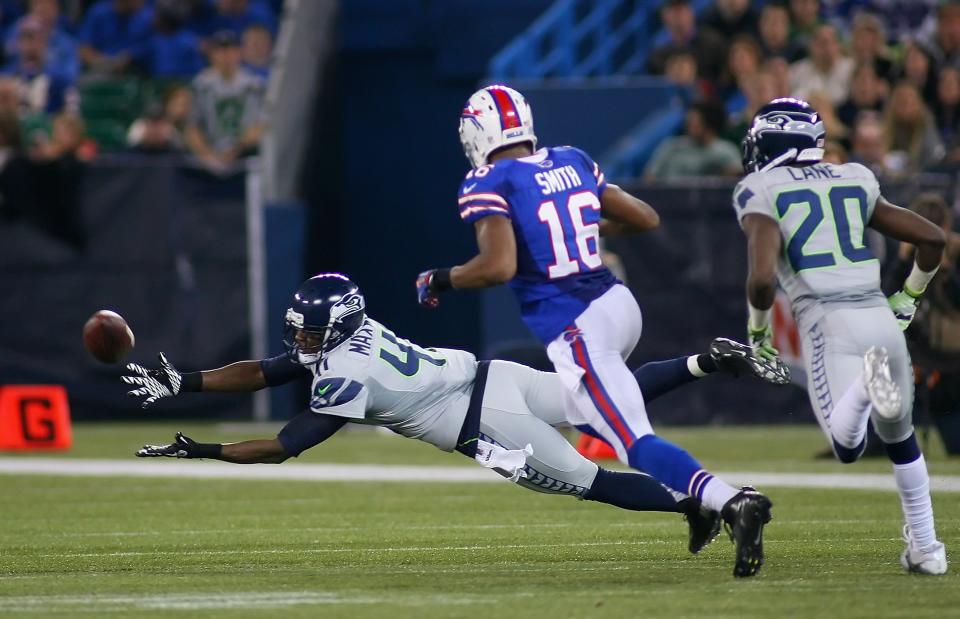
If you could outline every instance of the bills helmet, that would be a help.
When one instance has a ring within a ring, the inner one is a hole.
[[[304,365],[311,365],[321,360],[323,356],[344,342],[359,329],[365,318],[365,300],[357,285],[344,275],[333,273],[315,275],[304,282],[294,294],[291,305],[286,312],[284,328],[284,344],[288,352],[295,360]]]
[[[748,173],[770,169],[782,165],[794,163],[815,163],[822,160],[824,153],[825,130],[824,125],[816,110],[805,101],[791,98],[780,98],[772,101],[757,111],[741,145],[744,170]]]
[[[467,158],[474,168],[488,164],[487,159],[493,151],[510,145],[527,142],[535,149],[537,140],[534,134],[532,112],[530,106],[522,95],[515,90],[503,85],[491,85],[475,92],[469,99],[461,114],[459,132],[462,145]]]

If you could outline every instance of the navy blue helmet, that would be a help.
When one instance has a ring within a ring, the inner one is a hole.
[[[794,163],[816,163],[823,159],[824,150],[825,130],[822,120],[814,108],[804,101],[791,98],[780,98],[772,101],[758,110],[741,144],[743,166],[747,173],[769,169],[782,165]]]
[[[291,305],[286,312],[284,330],[284,344],[289,354],[301,364],[310,365],[321,360],[323,356],[345,341],[359,329],[365,318],[365,300],[357,285],[344,275],[333,273],[323,273],[310,278],[303,283],[294,294]]]

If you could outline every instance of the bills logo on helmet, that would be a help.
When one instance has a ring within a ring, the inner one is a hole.
[[[330,325],[342,322],[344,318],[358,312],[362,312],[365,308],[364,300],[362,296],[357,294],[347,294],[331,307],[330,312]]]
[[[288,308],[285,317],[286,322],[295,328],[302,329],[304,325],[304,318],[303,314],[297,312],[292,308]]]

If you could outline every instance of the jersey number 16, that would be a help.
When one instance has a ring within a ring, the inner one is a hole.
[[[567,245],[568,231],[565,229],[556,205],[552,200],[541,203],[537,212],[539,220],[548,227],[554,256],[554,262],[546,268],[549,279],[558,279],[585,270],[593,270],[603,265],[599,253],[599,223],[584,223],[583,210],[588,209],[599,212],[601,206],[596,194],[591,191],[581,191],[568,196],[566,207],[573,230],[576,247],[576,256],[572,257]]]

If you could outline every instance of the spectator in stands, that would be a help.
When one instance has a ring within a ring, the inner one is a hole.
[[[758,19],[756,14],[750,5],[750,0],[718,0],[706,9],[700,21],[701,29],[711,31],[721,38],[730,38],[742,35],[755,35],[757,31]]]
[[[81,61],[90,71],[101,74],[119,74],[128,71],[133,63],[143,57],[145,44],[151,36],[153,11],[144,4],[144,0],[100,0],[88,10],[79,30],[80,52]]]
[[[745,101],[745,105],[739,112],[735,114],[724,136],[728,140],[736,144],[741,142],[751,124],[757,110],[779,96],[776,90],[776,79],[768,70],[761,68],[749,79],[744,81],[742,85]]]
[[[759,21],[760,44],[765,57],[777,56],[785,58],[787,62],[793,62],[799,59],[803,54],[803,49],[790,39],[790,14],[786,5],[768,1],[762,8]]]
[[[907,81],[920,91],[925,100],[933,101],[936,96],[935,74],[933,68],[933,63],[929,52],[926,48],[915,41],[908,41],[904,47],[902,65],[898,73],[898,81]]]
[[[789,0],[789,5],[791,16],[791,39],[801,50],[809,50],[809,46],[822,22],[820,16],[820,0]]]
[[[789,65],[784,57],[776,56],[772,56],[764,60],[763,69],[774,77],[774,91],[777,98],[790,96],[791,92]]]
[[[166,116],[171,122],[182,138],[185,134],[186,128],[190,121],[192,116],[193,94],[191,88],[180,85],[171,89],[164,97],[163,105]]]
[[[96,144],[86,136],[85,124],[77,114],[63,113],[56,116],[53,121],[51,139],[48,141],[38,142],[31,144],[29,154],[30,158],[37,161],[51,161],[67,159],[74,159],[85,163],[95,158],[97,151]]]
[[[269,75],[273,49],[273,40],[271,32],[268,28],[260,24],[252,24],[243,31],[242,38],[242,46],[243,66],[250,71],[266,81]]]
[[[883,24],[877,16],[868,13],[862,12],[856,15],[853,21],[851,35],[851,56],[856,64],[872,64],[878,76],[884,79],[890,79],[893,75],[894,64],[890,57],[886,44],[886,32]]]
[[[705,94],[705,89],[713,89],[709,84],[704,85],[698,74],[698,69],[695,57],[688,51],[678,51],[669,55],[666,60],[664,77],[675,85],[690,89],[690,96],[694,97],[699,94]]]
[[[883,124],[876,114],[869,112],[865,112],[858,117],[853,132],[849,160],[864,165],[870,169],[880,178],[887,176],[892,172],[888,166],[888,153],[885,142]]]
[[[837,32],[833,26],[827,24],[816,27],[808,49],[809,57],[790,66],[790,75],[791,91],[796,98],[807,99],[813,91],[819,91],[824,93],[835,106],[845,101],[848,95],[849,85],[854,66],[852,59],[843,55]]]
[[[948,66],[940,70],[938,82],[938,96],[933,107],[938,131],[946,152],[944,162],[951,167],[960,166],[960,70]]]
[[[76,107],[76,95],[70,79],[48,63],[48,52],[45,26],[35,17],[31,16],[19,24],[16,47],[17,51],[16,59],[5,65],[2,74],[18,79],[20,87],[21,104],[24,111],[38,113],[56,113],[67,107]]]
[[[947,65],[960,67],[960,0],[945,0],[937,10],[937,20],[936,31],[934,35],[926,46],[932,56],[934,69],[938,70]]]
[[[272,33],[276,32],[276,18],[270,7],[262,2],[254,0],[216,0],[213,13],[209,18],[205,26],[205,32],[209,35],[225,30],[233,31],[238,37],[250,26],[256,24],[264,26]]]
[[[735,175],[742,172],[740,152],[736,146],[718,137],[724,132],[725,114],[723,106],[715,101],[694,103],[687,111],[685,135],[671,138],[660,144],[654,153],[643,174],[647,180],[674,180],[686,178],[719,175]]]
[[[34,19],[43,24],[47,40],[48,56],[48,64],[56,68],[56,72],[65,76],[73,83],[79,75],[79,65],[76,41],[67,31],[67,21],[61,14],[58,0],[30,0],[28,14],[20,18],[7,32],[5,43],[5,48],[8,59],[13,60],[17,55],[17,43],[20,25],[26,20]]]
[[[127,138],[130,152],[145,154],[167,154],[177,152],[182,149],[182,141],[179,133],[161,105],[154,105],[147,109],[145,113],[132,124],[128,132]]]
[[[250,154],[257,149],[263,128],[262,119],[263,81],[241,66],[241,55],[238,37],[233,31],[220,31],[211,38],[211,67],[200,74],[193,82],[194,100],[192,119],[186,130],[186,142],[191,151],[212,170],[221,171],[230,167],[237,158]]]
[[[739,35],[732,40],[727,50],[726,61],[722,74],[718,82],[718,90],[720,97],[727,102],[727,109],[732,112],[740,111],[746,103],[745,93],[746,83],[754,78],[760,68],[762,60],[762,53],[759,45],[752,35]]]
[[[199,49],[200,39],[197,35],[185,27],[184,17],[189,14],[179,9],[179,5],[170,6],[170,0],[156,3],[152,26],[152,36],[144,45],[142,62],[150,75],[159,78],[173,78],[190,79],[203,69],[204,61]]]
[[[669,37],[668,42],[653,50],[648,59],[648,73],[659,75],[664,74],[667,57],[680,51],[689,51],[696,58],[700,77],[712,81],[717,78],[724,55],[725,41],[710,31],[697,32],[694,12],[686,0],[666,0],[660,11],[661,19]]]
[[[874,63],[865,63],[857,66],[853,74],[852,79],[850,94],[846,101],[837,108],[837,116],[840,121],[849,128],[854,126],[857,115],[864,111],[878,112],[882,111],[889,88],[888,84],[877,75]]]
[[[942,159],[944,152],[943,146],[938,134],[933,116],[925,105],[918,90],[912,85],[906,82],[901,82],[895,86],[885,107],[883,124],[884,128],[886,150],[891,154],[893,161],[887,165],[897,172],[918,171],[938,163]]]

